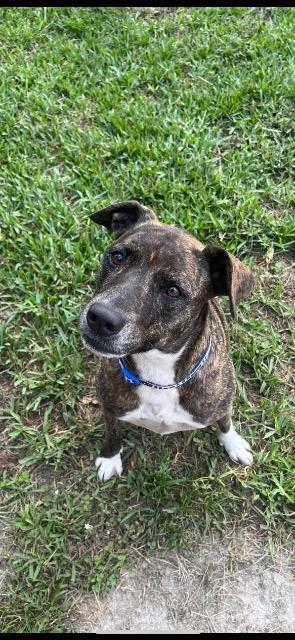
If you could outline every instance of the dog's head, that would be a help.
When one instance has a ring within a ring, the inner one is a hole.
[[[251,271],[239,261],[222,248],[213,246],[205,247],[192,236],[181,229],[160,223],[153,212],[136,201],[117,202],[93,214],[90,218],[96,223],[104,226],[113,233],[115,240],[107,249],[103,257],[97,279],[97,292],[80,314],[80,326],[85,346],[97,355],[114,356],[131,354],[156,348],[168,352],[176,351],[189,337],[206,302],[213,297],[227,295],[230,301],[231,314],[235,314],[236,304],[250,294],[253,282]]]

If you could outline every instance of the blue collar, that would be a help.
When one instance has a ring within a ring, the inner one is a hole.
[[[156,384],[147,380],[143,380],[130,371],[127,367],[123,358],[119,358],[119,362],[122,373],[126,381],[134,385],[138,385],[142,384],[152,388],[161,389],[170,389],[179,387],[185,384],[193,378],[196,374],[199,371],[203,368],[208,359],[211,350],[212,344],[212,340],[210,336],[206,349],[203,353],[198,360],[196,364],[189,374],[178,383],[165,385]]]

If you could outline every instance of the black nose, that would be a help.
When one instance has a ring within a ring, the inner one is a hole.
[[[111,309],[113,310],[108,309],[103,303],[94,303],[89,309],[87,313],[87,323],[92,332],[97,336],[106,337],[110,337],[118,333],[125,323],[122,314],[117,310]]]

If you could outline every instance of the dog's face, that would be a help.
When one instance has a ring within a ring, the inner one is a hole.
[[[153,212],[134,201],[113,204],[95,214],[91,218],[114,232],[115,240],[108,248],[102,260],[97,280],[97,292],[80,314],[80,326],[84,344],[97,355],[114,356],[125,355],[155,349],[170,352],[177,351],[189,337],[206,301],[217,295],[229,295],[233,314],[237,302],[251,292],[252,276],[250,270],[220,247],[204,247],[194,237],[180,229],[159,223]]]

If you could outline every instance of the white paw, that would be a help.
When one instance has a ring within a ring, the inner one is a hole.
[[[227,433],[218,432],[218,438],[220,443],[226,450],[230,458],[237,463],[241,463],[245,465],[251,465],[253,461],[253,457],[251,453],[251,449],[249,444],[236,432],[232,425],[230,429]]]
[[[95,464],[97,470],[97,474],[100,480],[104,482],[108,481],[111,477],[115,476],[121,476],[123,469],[121,457],[121,452],[110,458],[102,457],[97,457]]]

